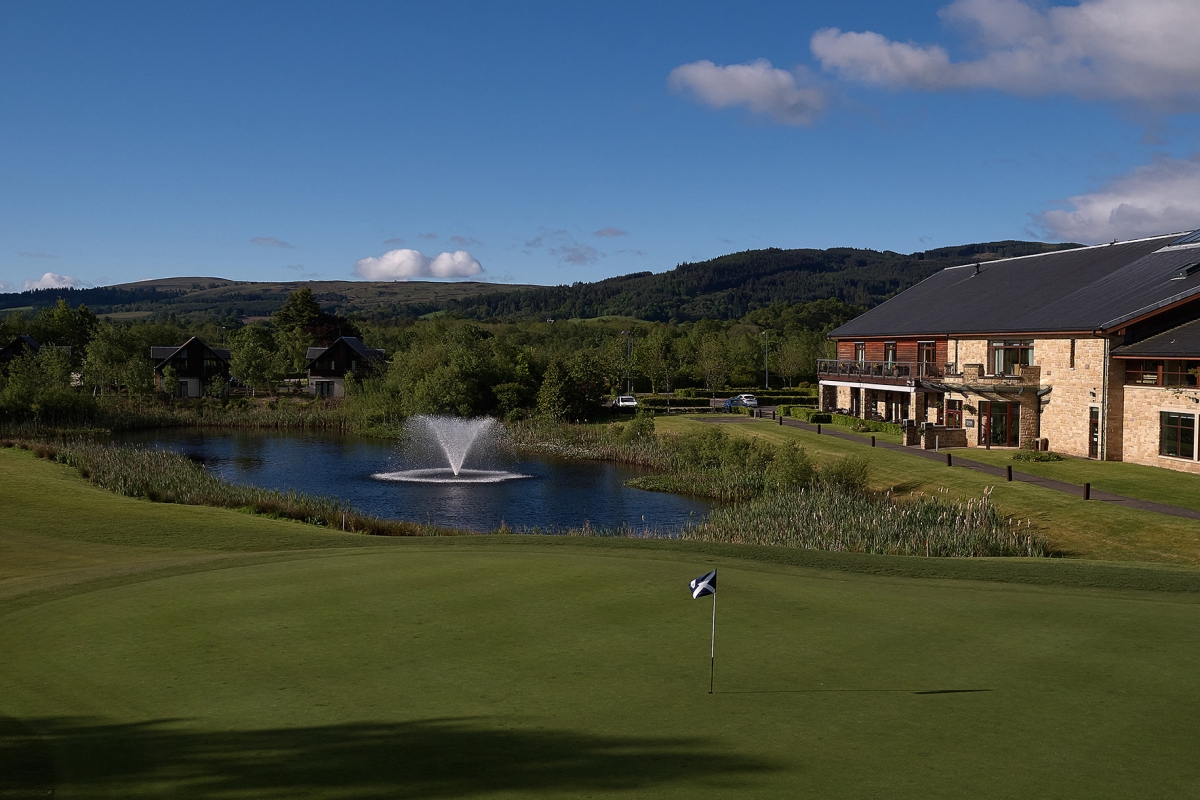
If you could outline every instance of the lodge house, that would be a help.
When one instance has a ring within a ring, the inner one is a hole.
[[[342,336],[327,347],[309,347],[306,354],[309,361],[307,372],[309,394],[322,397],[342,397],[345,392],[345,380],[347,373],[360,377],[375,369],[386,360],[384,350],[368,348],[356,337]]]
[[[177,347],[151,347],[151,358],[154,364],[156,381],[160,389],[164,388],[164,371],[168,366],[173,369],[179,385],[177,397],[201,397],[217,378],[223,385],[228,384],[230,376],[230,350],[222,348],[211,348],[196,336]]]
[[[1130,462],[1200,473],[1196,419],[1200,411],[1200,231],[1010,258],[946,268],[830,333],[837,346],[837,358],[819,361],[820,409],[902,424],[906,444],[928,448],[943,446],[1040,448],[1086,458]]]

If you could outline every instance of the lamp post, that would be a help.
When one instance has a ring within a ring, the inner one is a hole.
[[[765,337],[764,342],[764,360],[765,382],[765,387],[768,391],[770,389],[769,382],[769,331],[765,330],[760,333]]]
[[[627,389],[627,394],[632,395],[632,381],[631,368],[633,340],[633,331],[621,331],[621,334],[627,338],[627,354],[626,367]]]

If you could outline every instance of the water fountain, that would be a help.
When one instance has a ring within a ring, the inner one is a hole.
[[[467,419],[444,416],[421,416],[412,417],[405,427],[410,452],[420,453],[435,460],[445,459],[447,466],[411,469],[373,474],[375,479],[419,483],[494,483],[532,476],[501,470],[464,468],[464,464],[474,450],[494,448],[496,436],[500,430],[497,421],[490,417]]]

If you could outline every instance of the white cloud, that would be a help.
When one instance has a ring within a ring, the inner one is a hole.
[[[83,282],[76,278],[47,272],[39,279],[35,280],[24,280],[23,287],[25,291],[41,289],[64,288],[71,288],[80,286]]]
[[[4,293],[11,292],[16,288],[12,283],[0,280],[0,292]]]
[[[1084,0],[1077,5],[1046,8],[1023,0],[958,0],[938,12],[943,20],[971,36],[968,44],[983,51],[976,60],[952,61],[944,47],[893,41],[875,32],[844,32],[835,28],[821,29],[811,37],[810,48],[824,69],[847,79],[888,87],[937,91],[960,88],[995,89],[1021,95],[1067,94],[1090,99],[1110,99],[1160,106],[1194,105],[1200,98],[1200,48],[1194,47],[1195,32],[1200,29],[1200,4],[1193,0]]]
[[[432,258],[412,249],[397,249],[386,252],[382,256],[361,259],[355,263],[354,274],[365,279],[381,281],[402,281],[417,278],[463,278],[481,274],[483,269],[480,263],[467,251],[444,252]]]
[[[690,91],[701,102],[713,108],[744,107],[757,114],[766,114],[782,124],[806,126],[811,125],[827,103],[824,92],[809,85],[807,71],[800,66],[793,72],[775,68],[764,58],[750,63],[718,66],[708,59],[682,65],[672,70],[668,78],[668,84],[672,90],[679,92]]]
[[[1128,239],[1193,229],[1200,225],[1200,153],[1185,159],[1161,158],[1113,180],[1096,192],[1069,197],[1066,202],[1068,209],[1046,211],[1034,216],[1035,223],[1054,238],[1089,243]]]
[[[550,250],[550,254],[560,257],[560,263],[578,266],[586,266],[594,263],[604,254],[586,244],[571,241],[565,242]]]
[[[294,246],[285,241],[279,240],[274,237],[253,237],[250,242],[260,246],[267,247],[294,249]]]

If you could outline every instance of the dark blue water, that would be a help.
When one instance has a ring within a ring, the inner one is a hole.
[[[510,528],[556,530],[586,525],[669,532],[703,517],[710,505],[692,498],[629,488],[623,483],[644,471],[608,463],[494,455],[483,463],[470,458],[465,466],[485,466],[530,476],[499,483],[453,484],[409,483],[376,479],[372,475],[416,467],[441,466],[433,463],[416,463],[402,455],[394,443],[382,440],[332,434],[192,431],[173,429],[120,435],[116,441],[170,449],[203,463],[209,470],[231,482],[342,498],[360,511],[380,517],[485,531],[507,524]]]

